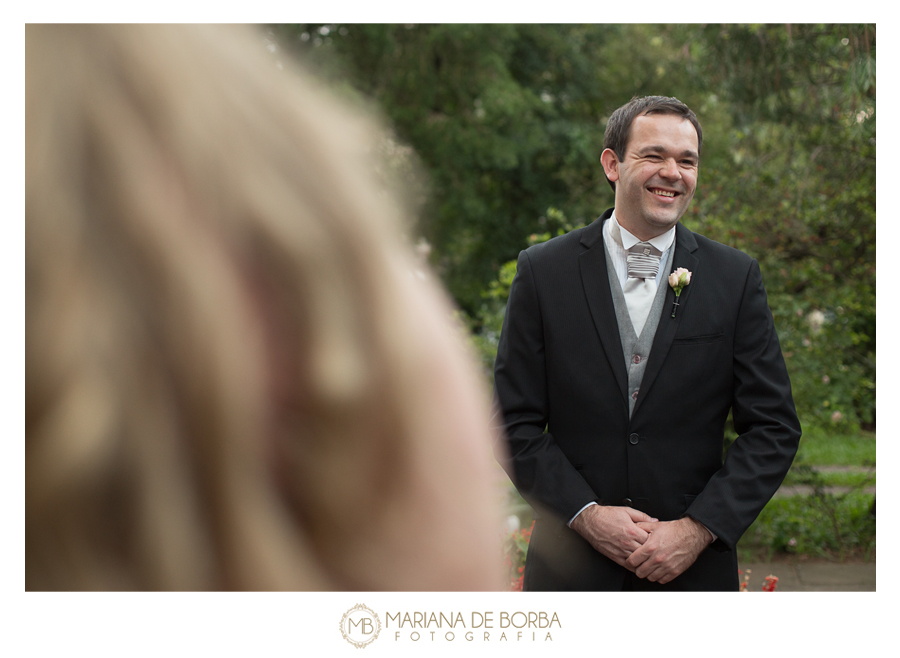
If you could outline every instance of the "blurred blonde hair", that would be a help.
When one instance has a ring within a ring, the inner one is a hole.
[[[365,174],[377,131],[335,103],[299,69],[277,70],[264,51],[260,34],[245,28],[181,26],[28,26],[26,30],[26,589],[472,589],[494,586],[489,445],[482,429],[482,391],[445,321],[449,307],[435,291],[413,279],[411,255],[398,238],[397,210]],[[448,435],[457,415],[472,415],[464,440]],[[470,547],[451,546],[458,532],[468,532]]]

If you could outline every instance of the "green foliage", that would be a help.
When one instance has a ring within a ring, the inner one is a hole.
[[[434,263],[462,309],[476,317],[483,292],[501,264],[516,257],[526,235],[552,230],[542,212],[549,207],[561,208],[578,223],[587,223],[612,204],[612,194],[599,164],[606,116],[637,93],[676,93],[686,88],[687,74],[676,55],[682,43],[677,29],[669,26],[627,25],[290,25],[271,28],[276,39],[352,99],[368,99],[383,112],[400,139],[414,148],[427,172],[431,194],[423,213],[422,231],[434,247]]]
[[[273,39],[299,56],[350,100],[379,108],[400,143],[411,146],[425,176],[414,178],[407,162],[399,170],[423,200],[421,231],[433,247],[431,261],[466,316],[486,372],[490,372],[516,255],[524,247],[591,221],[614,202],[599,161],[605,124],[611,112],[636,94],[675,95],[695,109],[705,129],[698,192],[683,222],[690,228],[759,259],[804,430],[814,427],[849,433],[875,427],[875,34],[874,25],[797,25],[295,25],[272,27]]]
[[[868,559],[873,558],[876,546],[875,518],[871,511],[874,495],[857,492],[840,496],[825,494],[821,497],[814,496],[799,496],[773,499],[740,540],[739,551],[749,559],[762,559],[768,561],[777,553],[814,556],[844,559],[851,556]]]
[[[700,27],[691,49],[697,57],[696,78],[716,95],[716,105],[728,107],[727,122],[720,123],[717,139],[727,146],[727,155],[717,154],[709,164],[704,155],[702,191],[684,221],[691,228],[759,259],[803,425],[827,427],[837,430],[875,429],[875,30],[867,26],[763,26]]]

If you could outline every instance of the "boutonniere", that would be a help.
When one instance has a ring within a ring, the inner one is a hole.
[[[671,317],[675,318],[677,307],[680,305],[678,300],[683,289],[690,283],[692,274],[690,271],[684,268],[678,268],[673,272],[671,273],[668,279],[668,283],[675,293],[675,298]]]

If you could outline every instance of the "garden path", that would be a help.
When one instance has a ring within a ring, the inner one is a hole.
[[[749,572],[748,591],[761,591],[765,577],[771,574],[779,577],[775,592],[790,592],[813,591],[825,592],[852,591],[876,591],[876,563],[857,564],[814,562],[807,563],[752,563],[740,564],[739,567],[745,574]]]

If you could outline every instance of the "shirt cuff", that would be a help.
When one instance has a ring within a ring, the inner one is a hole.
[[[571,525],[574,521],[584,510],[593,505],[597,505],[596,501],[591,501],[583,507],[567,522],[567,526],[571,528]]]
[[[690,519],[691,518],[701,525],[708,532],[712,539],[712,542],[714,542],[718,539],[717,535],[710,530],[704,524],[693,517],[691,515]]]

